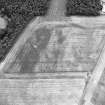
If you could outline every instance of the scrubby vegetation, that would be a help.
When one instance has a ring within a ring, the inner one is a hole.
[[[66,14],[67,16],[74,15],[80,15],[83,16],[81,15],[85,16],[83,15],[88,16],[96,16],[100,15],[100,11],[102,10],[101,0],[67,0],[66,8],[67,10]]]
[[[2,61],[7,53],[8,53],[11,48],[15,42],[16,40],[19,36],[30,21],[31,20],[37,16],[42,16],[46,15],[47,10],[48,8],[48,4],[50,0],[0,0],[0,15],[5,16],[7,16],[10,21],[8,21],[8,25],[7,28],[1,31],[0,32],[0,61]]]

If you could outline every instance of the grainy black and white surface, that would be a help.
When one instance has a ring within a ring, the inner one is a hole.
[[[9,52],[4,60],[0,65],[0,105],[104,105],[105,103],[104,99],[105,95],[104,82],[104,69],[105,53],[104,49],[105,43],[105,16],[98,14],[101,9],[101,4],[97,1],[99,7],[95,8],[95,1],[93,2],[93,6],[90,4],[85,5],[85,1],[80,5],[80,11],[79,11],[75,11],[74,14],[66,9],[65,4],[66,6],[67,1],[61,0],[33,0],[33,3],[27,0],[27,3],[25,0],[23,3],[19,2],[20,7],[15,6],[15,2],[13,6],[7,7],[9,8],[11,7],[18,8],[20,12],[24,14],[24,8],[27,15],[21,17],[18,13],[20,24],[22,24],[23,19],[27,21],[30,20],[31,16],[34,18],[39,15],[43,15],[43,17],[38,17],[29,24],[25,29]],[[82,13],[83,17],[80,12],[84,6],[92,6],[92,8],[87,10],[86,15],[83,9]],[[66,11],[69,15],[73,15],[77,14],[78,16],[71,16],[67,17]],[[91,9],[94,9],[95,13],[91,14],[92,12]],[[79,1],[78,0],[75,2],[79,5]],[[32,5],[32,7],[28,7],[28,4]],[[47,9],[50,4],[50,8],[48,11]],[[70,2],[75,4],[73,0]],[[22,12],[19,9],[22,8]],[[91,16],[89,18],[87,14]],[[70,9],[74,11],[73,8]],[[31,12],[32,8],[34,10]],[[87,0],[86,3],[89,1]]]

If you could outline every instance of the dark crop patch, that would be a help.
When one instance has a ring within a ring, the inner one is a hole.
[[[96,16],[100,15],[100,11],[102,10],[101,0],[67,0],[66,7],[66,15],[69,16],[73,15],[88,16]]]
[[[50,29],[44,28],[40,28],[35,31],[36,37],[37,48],[40,50],[41,50],[45,49],[49,41],[51,36],[51,32]]]

